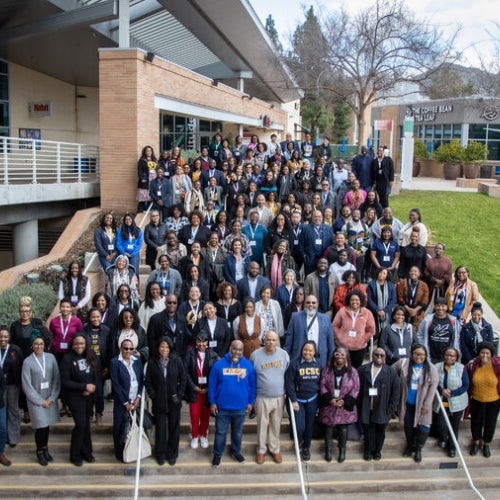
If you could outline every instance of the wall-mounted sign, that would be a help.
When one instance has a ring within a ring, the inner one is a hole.
[[[449,104],[442,104],[444,105],[421,106],[414,107],[410,105],[406,111],[406,116],[413,116],[416,123],[417,122],[431,122],[435,121],[438,114],[449,113],[453,112],[453,105]]]
[[[44,101],[37,101],[29,102],[28,105],[29,114],[34,117],[38,117],[51,116],[52,114],[52,101],[48,100]]]
[[[392,129],[392,120],[375,120],[374,125],[374,129],[377,131],[391,131]]]
[[[33,143],[35,146],[36,151],[41,149],[41,129],[33,129],[19,128],[19,149],[33,149]]]
[[[265,128],[269,128],[271,124],[271,121],[269,116],[268,115],[264,115],[262,118],[262,126]]]
[[[497,119],[499,115],[500,109],[499,107],[492,105],[485,105],[482,110],[481,117],[488,121],[493,121]]]

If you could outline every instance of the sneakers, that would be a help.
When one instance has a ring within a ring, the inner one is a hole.
[[[213,456],[212,465],[214,467],[219,467],[221,462],[221,457],[216,455]]]
[[[245,462],[245,458],[239,453],[234,453],[230,456],[239,463],[243,463]]]
[[[209,447],[209,442],[207,437],[203,437],[203,435],[200,439],[201,448],[206,449]]]
[[[191,439],[190,447],[193,449],[197,449],[198,447],[198,437]]]

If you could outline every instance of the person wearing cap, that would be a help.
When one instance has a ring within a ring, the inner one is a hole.
[[[500,408],[500,357],[496,355],[494,344],[490,342],[481,342],[477,347],[478,354],[467,366],[470,383],[469,389],[472,442],[469,455],[473,456],[478,453],[481,442],[483,455],[486,459],[491,456],[490,445],[494,436]]]
[[[250,358],[256,374],[256,389],[255,412],[257,420],[257,454],[255,459],[257,464],[264,464],[266,451],[269,451],[275,463],[282,463],[282,457],[280,453],[280,441],[279,437],[285,397],[285,373],[290,361],[288,353],[279,347],[279,336],[275,331],[269,330],[264,337],[264,346],[252,353]]]
[[[435,298],[434,313],[426,315],[418,327],[417,341],[425,346],[429,354],[432,364],[442,361],[443,354],[446,347],[453,347],[459,352],[460,331],[457,319],[447,313],[447,305],[445,297]]]

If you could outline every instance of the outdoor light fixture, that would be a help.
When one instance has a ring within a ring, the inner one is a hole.
[[[148,62],[152,63],[155,57],[155,54],[152,52],[147,52],[147,54],[145,56],[145,60]]]

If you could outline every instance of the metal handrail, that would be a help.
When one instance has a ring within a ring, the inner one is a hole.
[[[305,483],[302,468],[302,464],[297,433],[294,410],[293,409],[293,405],[290,399],[288,399],[289,407],[289,416],[293,431],[293,435],[294,447],[296,455],[297,461],[297,466],[301,485],[302,499],[307,500],[307,494],[305,488]]]
[[[485,500],[485,499],[476,487],[473,482],[466,464],[458,442],[455,435],[447,414],[440,395],[438,390],[436,388],[435,397],[439,403],[440,410],[448,428],[449,436],[452,440],[457,451],[468,481],[470,487],[473,491],[481,500]]]

